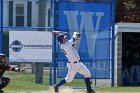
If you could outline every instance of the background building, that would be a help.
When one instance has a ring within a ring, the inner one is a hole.
[[[50,7],[50,3],[49,0],[39,0],[41,1],[37,0],[4,0],[3,3],[4,1],[3,13],[4,17],[3,15],[3,21],[4,27],[14,27],[18,26],[23,27],[37,27],[39,26],[39,22],[42,22],[45,27],[48,27],[48,17],[49,13],[48,12]],[[40,18],[39,15],[42,15]],[[42,5],[42,8],[41,6],[39,5]],[[41,7],[41,9],[39,8]],[[45,6],[47,7],[44,7]]]

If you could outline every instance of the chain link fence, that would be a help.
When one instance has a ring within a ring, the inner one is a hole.
[[[63,2],[89,2],[102,3],[104,4],[109,3],[111,6],[111,0],[65,0],[56,0],[56,6],[54,2],[55,0],[3,0],[3,28],[2,26],[3,34],[3,53],[7,55],[8,58],[9,56],[9,32],[12,31],[23,31],[26,33],[28,33],[30,31],[37,31],[35,32],[42,31],[52,31],[55,27],[55,30],[63,30],[58,26],[60,25],[58,20],[60,16],[59,15],[59,5],[58,5],[60,1]],[[18,67],[22,70],[19,72],[6,72],[5,75],[9,77],[11,77],[12,81],[7,89],[12,90],[12,89],[19,90],[46,90],[49,84],[50,78],[54,76],[49,76],[50,72],[50,65],[53,65],[50,63],[44,62],[40,63],[36,62],[10,62],[8,63],[14,67]],[[104,86],[111,85],[111,78],[109,79],[93,79],[93,86]],[[111,73],[111,68],[109,68],[109,73]],[[55,13],[56,13],[56,15],[52,15]],[[112,59],[109,59],[110,61],[111,62]],[[109,64],[111,67],[111,64],[110,62]],[[25,87],[28,86],[29,88]],[[14,88],[17,87],[18,89]],[[55,24],[53,23],[56,22]],[[55,9],[56,7],[56,11]]]
[[[88,68],[92,74],[92,87],[111,87],[112,83],[112,70],[113,72],[112,63],[112,59],[113,61],[112,54],[112,40],[113,40],[111,27],[113,24],[112,17],[113,13],[112,9],[112,0],[60,0],[56,5],[58,8],[58,16],[59,16],[57,20],[58,24],[58,30],[63,31],[65,31],[69,33],[74,33],[72,32],[76,31],[82,34],[82,37],[77,46],[75,46],[78,51],[80,55],[80,61],[84,63]],[[67,64],[67,60],[64,56],[58,45],[58,47],[57,72],[58,77],[64,77],[67,73],[67,68],[66,70]],[[98,19],[98,12],[102,13],[103,11],[104,15],[104,16],[103,20],[100,14],[100,17],[102,19],[98,20],[97,17]],[[83,78],[81,79],[85,78],[78,74],[77,73],[75,79]],[[76,85],[76,87],[84,87],[84,85]],[[72,35],[67,34],[68,39]],[[110,7],[109,9],[105,9],[106,7]],[[109,14],[107,19],[106,14]],[[105,5],[108,5],[105,7],[101,7]],[[98,27],[97,28],[99,22],[99,30]],[[98,31],[97,33],[95,32]]]
[[[26,90],[25,86],[26,87],[27,86],[31,87],[29,84],[28,86],[29,81],[28,83],[28,79],[31,79],[30,84],[33,85],[32,84],[34,85],[35,83],[35,87],[41,86],[37,84],[41,84],[43,89],[47,89],[44,87],[48,87],[50,83],[49,81],[50,75],[49,77],[50,73],[49,74],[50,70],[50,64],[52,63],[44,62],[39,62],[41,63],[35,62],[25,62],[23,58],[22,60],[24,61],[22,62],[10,62],[9,60],[9,64],[13,67],[17,67],[20,68],[20,72],[19,73],[17,72],[18,73],[12,72],[5,72],[7,73],[3,76],[6,76],[11,77],[12,82],[10,83],[12,87],[16,85],[13,84],[15,84],[21,88],[22,90],[22,87],[24,91],[24,87],[25,89]],[[3,53],[7,55],[8,59],[9,57],[9,55],[13,55],[9,53],[9,31],[4,31],[3,34]],[[25,31],[24,29],[25,33],[28,33],[29,30]],[[17,60],[19,58],[20,60],[20,57],[16,56]],[[21,77],[20,79],[16,79],[19,77]],[[14,83],[17,82],[18,82],[18,84]],[[12,29],[12,31],[16,31],[14,30]],[[18,31],[22,31],[20,30],[18,29]],[[35,90],[37,89],[33,89],[31,90]],[[38,53],[37,50],[36,53]],[[46,53],[45,55],[47,55]],[[27,79],[24,79],[25,78]]]
[[[10,53],[9,50],[9,32],[12,31],[21,31],[27,33],[31,31],[37,31],[35,32],[44,31],[52,31],[53,29],[53,19],[52,21],[53,11],[55,11],[51,9],[53,8],[52,0],[3,0],[3,20],[3,24],[1,24],[1,29],[3,30],[2,49],[3,53],[9,58]],[[48,87],[50,83],[49,81],[50,77],[50,64],[52,63],[46,62],[39,62],[41,63],[35,62],[24,62],[26,61],[20,62],[10,62],[9,60],[9,64],[13,67],[18,67],[20,68],[20,72],[5,72],[4,76],[10,77],[11,79],[11,81],[9,85],[6,89],[9,91],[11,90],[15,91],[18,90],[16,91],[24,90],[22,91],[35,90],[46,90]],[[34,53],[38,53],[37,51]]]

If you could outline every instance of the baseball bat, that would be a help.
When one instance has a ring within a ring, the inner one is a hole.
[[[57,35],[60,34],[72,34],[70,32],[58,31],[52,31],[52,33]]]
[[[52,33],[57,35],[62,34],[70,34],[71,35],[73,33],[61,31],[52,31]],[[76,32],[74,32],[77,37],[80,38],[81,34]]]

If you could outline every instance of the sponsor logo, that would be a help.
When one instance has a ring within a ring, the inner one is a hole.
[[[23,47],[22,43],[20,41],[16,40],[12,42],[9,47],[15,52],[19,52]]]
[[[22,51],[20,50],[24,48],[25,49],[52,49],[52,45],[36,44],[22,44],[20,41],[16,40],[12,42],[9,47],[15,52],[17,52]]]

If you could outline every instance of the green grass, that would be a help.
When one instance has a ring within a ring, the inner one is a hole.
[[[7,72],[3,75],[6,77],[8,77],[12,80],[11,81],[9,84],[6,88],[3,89],[6,91],[32,91],[32,90],[34,91],[39,90],[37,91],[41,90],[45,90],[49,89],[50,85],[49,87],[49,74],[46,74],[46,72],[43,76],[43,84],[36,84],[35,81],[35,75],[31,73],[25,73],[11,72]],[[85,86],[84,82],[85,81],[81,79],[79,80],[74,79],[71,83],[63,85],[65,86],[69,86],[78,87],[79,85],[84,87]],[[57,82],[58,82],[62,79],[59,78],[57,78]]]
[[[75,79],[70,83],[68,83],[63,86],[65,86],[78,87],[85,87],[85,84],[83,79]],[[57,78],[57,82],[58,82],[62,79]]]
[[[118,92],[122,92],[120,93],[127,92],[133,92],[131,93],[136,92],[140,92],[140,87],[108,87],[106,88],[95,88],[96,91],[103,91],[108,92],[106,91],[115,92],[113,91]]]
[[[7,76],[10,77],[11,81],[7,87],[5,88],[4,89],[4,90],[11,91],[23,91],[38,90],[45,90],[49,88],[49,85],[48,87],[49,83],[49,76],[48,75],[44,75],[43,78],[43,84],[35,84],[35,77],[34,79],[35,75],[34,74],[28,73],[12,73],[14,72],[11,73],[9,72],[7,73],[3,76]]]
[[[6,76],[7,76],[11,78],[11,80],[10,84],[6,87],[3,89],[6,91],[39,91],[48,90],[50,88],[49,83],[49,74],[46,74],[46,72],[43,76],[43,84],[36,84],[35,81],[35,75],[31,73],[21,73],[11,72],[7,72],[3,75]],[[140,87],[139,86],[135,87],[131,86],[129,87],[111,87],[97,88],[93,88],[97,91],[107,91],[105,92],[109,91],[114,92],[112,91],[119,92],[125,92],[123,91],[127,92],[127,91],[131,92],[135,91],[133,92],[138,92],[140,91]],[[78,87],[80,86],[85,87],[85,84],[83,79],[74,79],[71,83],[63,85],[65,86]],[[57,82],[61,80],[57,78]]]

